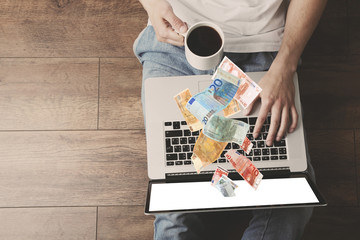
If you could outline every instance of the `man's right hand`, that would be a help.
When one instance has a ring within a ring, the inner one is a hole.
[[[166,0],[139,0],[147,12],[152,25],[155,30],[158,41],[169,43],[173,45],[180,46],[184,46],[184,38],[180,33],[186,33],[187,29],[187,25],[180,19],[175,15],[171,6]]]

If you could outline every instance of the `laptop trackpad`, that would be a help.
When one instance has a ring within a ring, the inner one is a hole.
[[[247,209],[251,209],[265,207],[272,207],[301,206],[318,205],[325,201],[321,197],[317,197],[308,181],[306,177],[297,177],[295,178],[263,179],[261,183],[256,191],[246,182],[242,180],[234,181],[238,186],[235,190],[235,197],[224,197],[215,187],[211,186],[210,182],[199,182],[159,183],[155,182],[151,183],[150,194],[147,205],[146,213],[181,211],[214,211],[218,210]]]

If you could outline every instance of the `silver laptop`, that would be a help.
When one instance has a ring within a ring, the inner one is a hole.
[[[298,81],[296,73],[294,77],[295,89],[295,103],[299,116],[297,128],[293,133],[289,134],[280,141],[276,142],[270,147],[266,146],[265,142],[271,119],[270,115],[266,121],[258,138],[253,139],[252,132],[256,121],[256,117],[260,108],[260,104],[255,105],[251,115],[245,116],[239,113],[230,117],[247,122],[251,126],[247,137],[255,144],[249,154],[244,153],[237,143],[229,143],[217,161],[204,169],[201,173],[197,174],[191,160],[192,151],[199,133],[190,131],[173,97],[188,87],[192,95],[202,91],[208,87],[212,81],[210,75],[185,76],[156,78],[145,79],[145,100],[146,128],[148,175],[150,179],[145,213],[150,213],[181,211],[210,211],[234,209],[247,209],[260,207],[326,205],[324,200],[309,177],[302,174],[301,178],[304,178],[310,195],[314,197],[312,201],[295,200],[300,198],[292,193],[292,200],[288,199],[288,205],[282,201],[265,202],[261,204],[250,204],[258,201],[250,201],[249,205],[225,204],[219,206],[215,200],[214,205],[198,206],[190,201],[184,205],[187,199],[193,199],[195,193],[203,192],[210,184],[200,187],[199,184],[204,184],[211,179],[212,174],[218,166],[228,169],[230,178],[241,181],[241,177],[235,171],[230,163],[225,159],[224,155],[228,149],[236,149],[250,159],[257,168],[261,171],[265,178],[260,185],[264,185],[271,179],[277,178],[286,179],[293,178],[294,174],[302,173],[307,170],[307,162]],[[264,76],[265,72],[247,73],[256,83]],[[204,202],[210,197],[203,193],[196,198],[204,198]],[[188,195],[191,188],[195,191],[192,196]],[[167,206],[164,202],[172,202],[172,206]],[[170,195],[171,189],[176,191]],[[290,184],[289,188],[297,187]],[[214,191],[210,188],[205,192]],[[282,185],[278,183],[274,187]],[[283,192],[285,188],[278,190]],[[252,196],[256,199],[261,197]],[[272,189],[267,186],[267,190]],[[262,192],[257,190],[258,194]]]

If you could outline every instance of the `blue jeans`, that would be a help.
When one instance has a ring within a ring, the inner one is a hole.
[[[143,80],[152,77],[180,76],[185,75],[213,74],[214,70],[202,71],[195,69],[187,62],[183,47],[179,47],[157,41],[154,30],[152,26],[148,26],[140,34],[134,44],[134,52],[137,57],[143,66]],[[242,239],[274,239],[279,240],[300,239],[306,225],[312,214],[313,208],[294,208],[276,209],[256,210],[252,211],[252,218],[247,228],[243,234]],[[210,219],[215,220],[220,232],[222,228],[221,224],[228,214],[232,215],[236,214],[240,220],[245,212],[241,211],[228,213],[224,212],[220,213],[181,213],[161,214],[155,215],[154,228],[154,239],[212,239],[215,235],[208,234],[213,229],[207,229],[206,221]],[[268,70],[277,53],[275,52],[265,52],[261,53],[224,53],[242,69],[247,72],[256,71],[264,71]],[[314,173],[310,162],[308,162],[310,175],[314,178]],[[144,95],[144,88],[142,88],[142,100]]]

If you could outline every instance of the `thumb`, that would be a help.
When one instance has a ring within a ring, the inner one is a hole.
[[[169,22],[173,29],[180,33],[186,33],[186,32],[188,28],[186,23],[184,23],[181,19],[176,16],[172,10],[170,11],[168,11],[165,17],[165,19]]]

